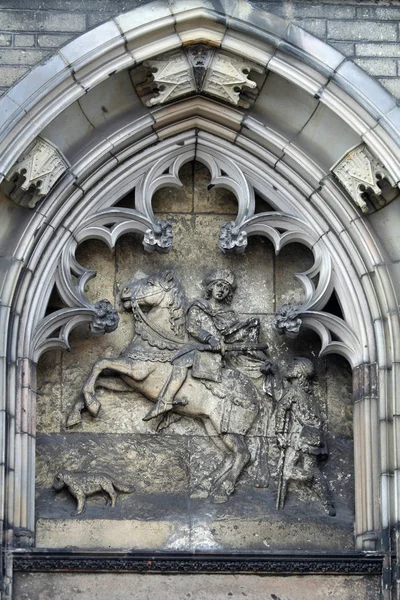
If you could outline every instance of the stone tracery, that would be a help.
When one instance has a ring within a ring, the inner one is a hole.
[[[325,351],[342,352],[351,363],[357,377],[363,381],[380,366],[381,377],[392,361],[396,364],[398,335],[397,306],[379,242],[370,226],[351,205],[326,168],[305,145],[286,138],[252,115],[244,117],[245,128],[240,129],[241,115],[221,104],[203,98],[151,112],[137,121],[105,135],[100,144],[87,147],[46,198],[14,250],[14,262],[7,281],[10,297],[5,296],[4,319],[13,311],[9,334],[16,342],[12,350],[22,372],[23,381],[11,378],[9,414],[25,410],[13,397],[14,384],[34,391],[34,367],[40,353],[54,345],[67,344],[68,330],[82,320],[89,322],[95,311],[82,292],[90,273],[81,270],[73,258],[76,244],[91,237],[106,240],[111,248],[121,234],[132,230],[145,236],[145,245],[168,249],[171,235],[156,222],[150,203],[155,190],[164,185],[179,185],[179,167],[195,157],[210,168],[213,185],[224,185],[236,193],[240,209],[231,231],[235,243],[242,249],[245,238],[257,233],[268,237],[278,249],[291,241],[299,241],[312,248],[316,262],[311,272],[299,276],[305,285],[306,299],[297,317],[319,332]],[[396,148],[388,143],[380,123],[372,129],[368,112],[374,100],[361,98],[337,52],[321,53],[319,60],[302,48],[304,62],[297,62],[293,28],[286,36],[287,55],[279,49],[273,54],[269,45],[276,32],[256,36],[251,58],[259,64],[281,74],[321,99],[321,103],[336,110],[380,157],[393,182],[399,181]],[[379,529],[388,525],[392,495],[389,472],[383,467],[379,476],[376,460],[369,449],[376,437],[377,419],[367,426],[377,411],[376,390],[360,384],[355,417],[356,435],[365,432],[365,448],[356,448],[356,463],[364,465],[357,474],[360,491],[357,501],[357,547],[376,548]],[[76,71],[75,84],[66,66],[56,68],[48,83],[48,89],[61,80],[53,99],[41,88],[15,102],[15,89],[5,101],[29,111],[35,97],[40,101],[31,113],[42,112],[41,127],[72,100],[83,94],[82,90],[106,78],[112,70],[132,65],[132,55],[122,48],[122,36],[119,49],[104,53],[99,66],[91,65],[89,59],[77,58],[70,63]],[[31,533],[34,529],[31,455],[34,449],[34,426],[29,422],[16,431],[17,447],[25,446],[15,467],[28,481],[28,491],[14,511],[11,504],[20,479],[9,480],[7,524]],[[15,142],[11,152],[4,157],[4,174],[38,132],[37,125],[16,124],[20,115],[17,107],[4,142],[6,148],[11,147],[9,134]],[[128,41],[128,49],[139,61],[160,55],[159,42],[141,51],[139,35],[129,18],[119,20]],[[42,321],[51,287],[55,281],[68,308]],[[197,8],[186,15],[196,20],[200,14],[205,21],[207,34],[222,39],[211,18],[212,8]],[[254,216],[254,188],[280,212]],[[344,320],[322,312],[323,308],[335,289],[343,310]],[[178,46],[191,30],[191,19],[182,20],[185,10],[174,16],[180,33],[174,43]],[[135,210],[112,208],[128,190],[137,189]],[[241,36],[235,28],[235,15],[223,43],[230,52],[236,50]],[[396,385],[389,374],[380,389],[380,407],[387,407],[385,389]],[[380,119],[394,127],[388,114],[393,108],[388,99],[388,109]],[[391,448],[381,447],[381,462],[385,465]],[[358,104],[334,88],[341,85]],[[159,16],[165,27],[172,14],[168,8],[168,15]],[[383,500],[378,514],[377,496],[379,486]],[[71,279],[71,271],[81,281],[77,287]],[[51,336],[61,328],[63,332],[55,342]],[[33,233],[41,228],[41,233],[33,244]],[[318,272],[319,278],[316,287],[311,280]],[[344,144],[355,146],[350,135]],[[384,310],[394,314],[388,322]],[[253,41],[248,31],[242,38]],[[383,348],[385,338],[390,352]],[[249,46],[240,46],[249,54]]]

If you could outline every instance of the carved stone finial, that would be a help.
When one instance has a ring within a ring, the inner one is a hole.
[[[118,326],[120,318],[117,311],[107,299],[100,300],[94,305],[95,311],[90,328],[92,334],[99,335],[114,331]]]
[[[148,229],[144,235],[143,242],[144,249],[148,252],[152,252],[155,250],[162,253],[168,253],[172,248],[172,242],[173,238],[171,222],[167,220],[157,221],[157,222],[153,229]]]
[[[258,65],[247,60],[235,57],[202,44],[196,44],[176,53],[157,57],[146,61],[136,70],[137,74],[145,67],[148,72],[142,74],[135,83],[138,93],[144,100],[148,106],[155,106],[191,93],[205,93],[222,99],[234,105],[240,105],[247,109],[250,105],[243,97],[244,89],[257,91],[257,83],[249,78],[251,70],[262,74],[265,70]],[[134,81],[136,76],[132,73]]]
[[[376,159],[368,149],[364,143],[357,147],[345,155],[331,170],[349,193],[356,205],[365,213],[369,213],[369,208],[367,202],[369,200],[379,208],[385,205],[387,201],[394,199],[398,192],[397,188],[387,197],[387,187],[390,191],[394,187],[394,183],[384,166]]]
[[[38,137],[33,144],[27,154],[21,157],[17,163],[13,166],[7,174],[2,186],[4,193],[11,199],[18,204],[25,207],[34,208],[39,201],[47,195],[61,175],[65,172],[69,165],[58,150],[49,142]]]
[[[300,311],[301,306],[296,304],[285,301],[276,311],[273,325],[274,329],[280,334],[285,334],[290,337],[294,338],[298,335],[302,322],[301,318],[298,316]]]
[[[223,253],[230,253],[243,254],[247,246],[247,236],[246,232],[236,225],[234,221],[224,223],[221,227],[219,241],[220,248]]]

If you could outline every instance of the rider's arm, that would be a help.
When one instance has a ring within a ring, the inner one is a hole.
[[[214,341],[220,341],[219,336],[216,335],[204,329],[204,312],[200,308],[196,306],[192,306],[188,311],[187,320],[187,330],[190,335],[202,343],[207,344]]]

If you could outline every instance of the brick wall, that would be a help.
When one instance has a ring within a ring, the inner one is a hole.
[[[292,20],[300,26],[337,48],[371,75],[375,77],[393,94],[400,99],[400,0],[329,0],[315,1],[279,0],[265,0],[253,3],[278,15]],[[6,90],[30,69],[70,40],[113,16],[147,2],[149,0],[0,0],[0,93]]]

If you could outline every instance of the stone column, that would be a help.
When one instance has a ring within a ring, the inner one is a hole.
[[[35,388],[36,366],[27,358],[17,359],[16,365],[9,365],[8,379],[9,383],[9,440],[7,470],[8,484],[7,520],[8,528],[7,541],[15,546],[33,546],[35,525]]]
[[[355,477],[355,529],[356,547],[361,550],[372,551],[379,549],[380,539],[379,488],[379,436],[378,425],[379,421],[378,408],[377,369],[376,364],[363,364],[355,367],[353,373],[354,415],[354,455]]]

